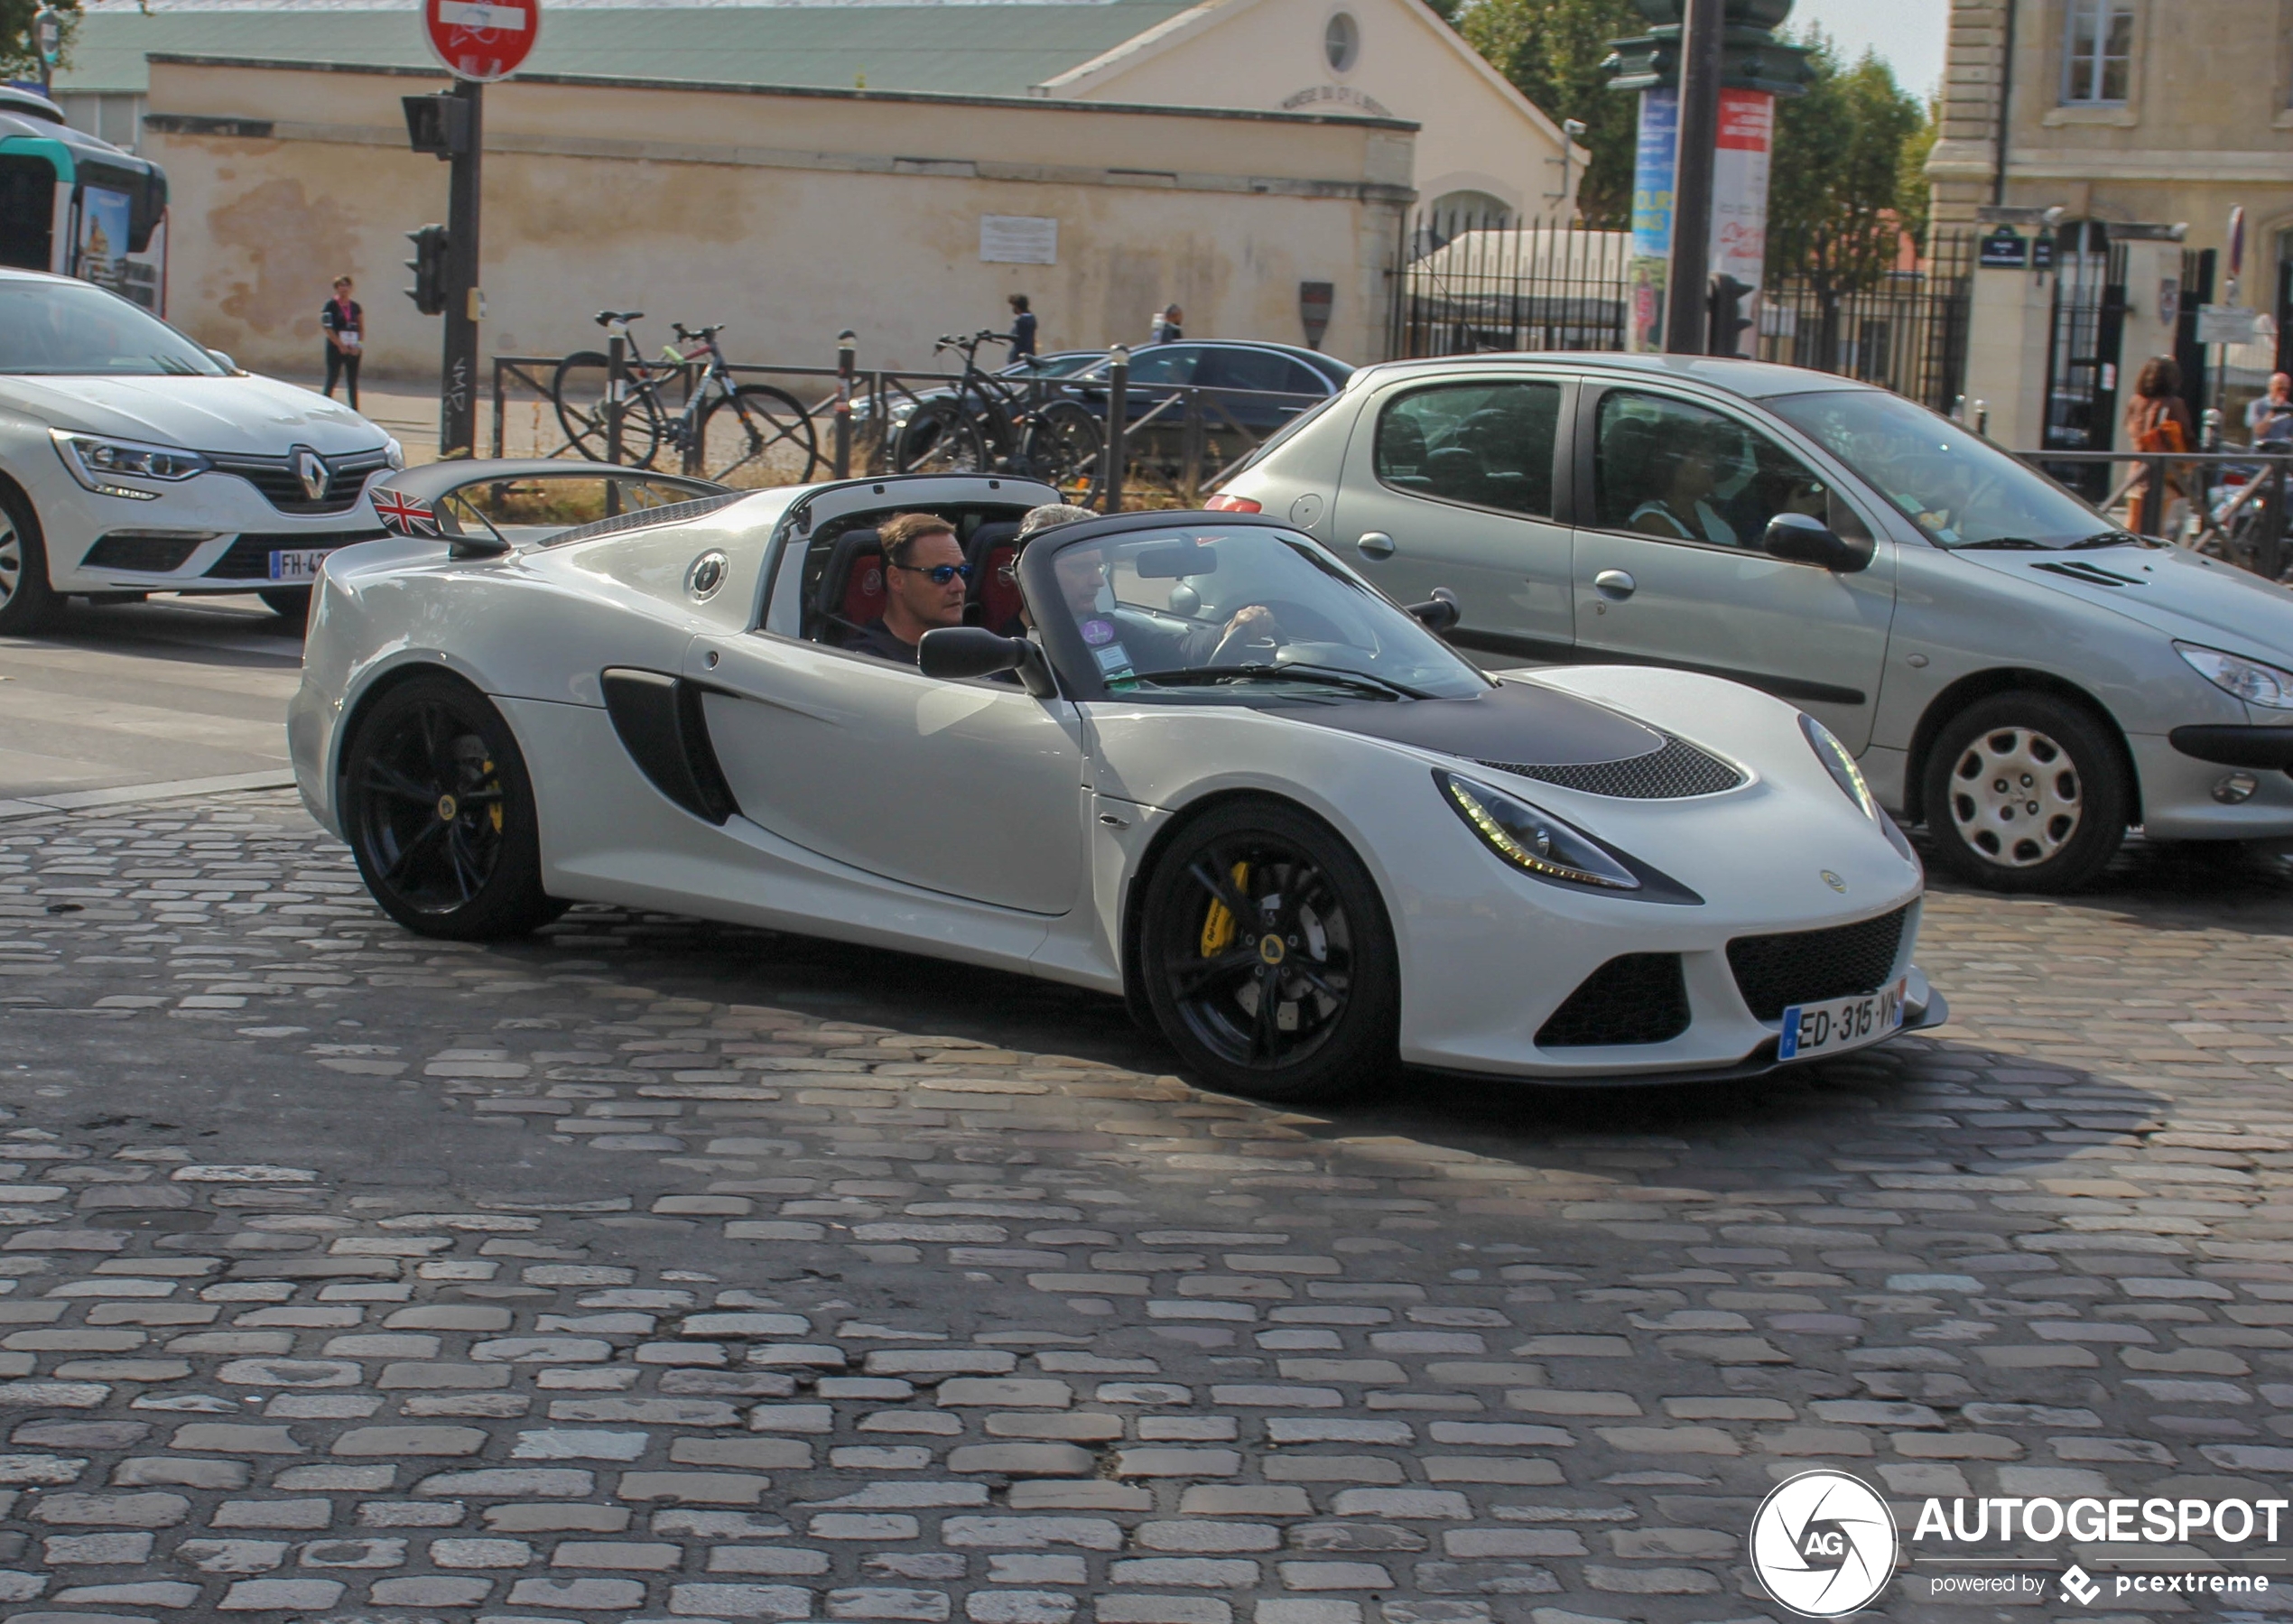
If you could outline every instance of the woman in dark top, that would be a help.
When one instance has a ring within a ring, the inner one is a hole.
[[[323,392],[331,399],[339,380],[347,383],[347,402],[355,412],[358,406],[358,375],[363,346],[363,309],[352,297],[354,283],[347,274],[335,279],[332,297],[322,306],[321,323],[326,340],[326,379]]]
[[[1035,357],[1037,352],[1037,317],[1031,311],[1029,295],[1015,293],[1008,296],[1008,302],[1014,313],[1009,356],[1013,362]]]
[[[2177,364],[2171,357],[2155,356],[2143,365],[2124,416],[2127,443],[2132,450],[2158,452],[2187,452],[2197,441],[2187,408],[2180,395],[2182,382]],[[2152,497],[2153,478],[2145,478],[2137,487],[2129,509],[2128,526],[2140,534],[2156,527],[2168,503],[2185,495],[2180,469],[2168,465],[2162,496]]]

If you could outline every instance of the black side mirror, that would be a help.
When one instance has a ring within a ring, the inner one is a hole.
[[[981,626],[950,626],[927,630],[918,646],[918,667],[924,675],[942,680],[970,680],[1016,672],[1022,686],[1037,698],[1051,697],[1057,688],[1041,649],[1026,637],[1007,637]]]
[[[1873,557],[1872,543],[1845,539],[1813,515],[1787,512],[1776,515],[1769,522],[1762,538],[1762,550],[1771,556],[1784,561],[1812,565],[1837,573],[1857,572],[1868,567]]]
[[[1428,600],[1406,606],[1406,610],[1435,634],[1444,634],[1458,625],[1462,619],[1462,610],[1452,589],[1437,586]]]

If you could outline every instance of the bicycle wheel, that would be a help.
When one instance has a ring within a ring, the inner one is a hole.
[[[986,472],[988,459],[986,447],[976,420],[954,400],[943,398],[924,401],[900,427],[895,447],[895,467],[901,473]]]
[[[816,430],[806,409],[792,396],[770,385],[744,385],[710,402],[700,419],[698,473],[722,483],[749,487],[810,481],[821,467]]]
[[[575,352],[560,362],[552,379],[551,393],[554,410],[570,446],[589,460],[608,461],[610,436],[606,409],[609,375],[608,358],[599,352]],[[650,468],[660,446],[662,425],[648,399],[641,397],[629,401],[624,413],[621,460],[625,465]]]
[[[1086,506],[1096,497],[1102,469],[1103,434],[1096,419],[1085,409],[1072,401],[1053,401],[1028,422],[1021,439],[1022,470],[1058,488],[1066,501]]]

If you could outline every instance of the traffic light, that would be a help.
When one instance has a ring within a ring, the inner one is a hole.
[[[470,107],[461,97],[450,93],[403,97],[402,103],[412,150],[447,160],[468,152]]]
[[[1744,313],[1744,301],[1756,290],[1723,273],[1713,278],[1707,297],[1708,328],[1705,353],[1713,356],[1736,356],[1745,353],[1740,347],[1740,336],[1753,324],[1751,317]]]
[[[415,246],[415,257],[404,264],[415,274],[414,286],[404,291],[423,315],[440,315],[446,308],[448,233],[444,227],[431,223],[405,236]]]

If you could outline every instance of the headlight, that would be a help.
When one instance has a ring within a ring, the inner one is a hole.
[[[2181,657],[2205,679],[2230,694],[2253,705],[2270,710],[2293,710],[2293,673],[2274,666],[2209,648],[2177,642],[2173,645]]]
[[[1882,815],[1854,758],[1843,742],[1819,721],[1804,712],[1799,715],[1800,728],[1819,760],[1843,793],[1870,818],[1878,822]]]
[[[51,436],[68,470],[87,488],[100,494],[134,499],[153,499],[158,494],[114,483],[121,477],[167,482],[183,481],[208,470],[211,464],[198,453],[174,448],[53,430]]]
[[[1591,838],[1527,803],[1481,783],[1445,772],[1435,772],[1435,780],[1453,808],[1490,849],[1511,864],[1541,878],[1610,890],[1631,891],[1640,889],[1641,879]]]
[[[386,440],[385,449],[387,468],[395,471],[402,470],[407,466],[403,444],[394,437]]]

